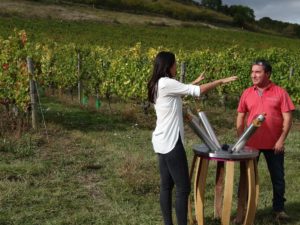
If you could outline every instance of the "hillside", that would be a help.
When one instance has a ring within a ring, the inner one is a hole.
[[[300,37],[300,25],[285,23],[265,18],[255,22],[242,25],[237,24],[233,17],[224,14],[201,6],[190,0],[107,0],[103,1],[93,0],[29,0],[25,1],[21,0],[0,0],[0,18],[12,18],[49,19],[67,21],[89,21],[105,23],[136,25],[144,25],[185,27],[196,26],[215,28],[220,28],[234,30],[245,30],[261,33],[289,37]]]
[[[206,3],[204,7],[198,3],[202,0],[131,0],[35,0],[41,2],[48,2],[63,4],[70,4],[79,3],[85,5],[89,5],[95,8],[102,8],[138,14],[150,14],[159,15],[186,21],[199,21],[226,26],[234,26],[253,31],[265,33],[275,34],[283,36],[300,38],[300,25],[296,24],[279,21],[266,17],[264,17],[259,20],[255,20],[255,12],[250,8],[241,3],[241,5],[234,5],[228,6],[220,1],[219,5],[215,2],[210,5]]]
[[[34,18],[57,19],[72,21],[80,21],[85,20],[109,23],[136,24],[148,24],[173,26],[188,25],[209,25],[205,22],[217,22],[225,24],[231,24],[231,18],[211,10],[190,5],[186,5],[176,2],[171,4],[171,0],[164,1],[168,10],[170,11],[174,10],[175,16],[168,17],[168,14],[160,9],[152,13],[148,12],[134,14],[132,10],[120,10],[118,11],[106,8],[95,8],[89,5],[81,4],[59,3],[56,1],[36,1],[4,0],[0,2],[0,16],[5,17],[10,17],[12,16],[26,18]],[[194,19],[189,19],[183,17],[186,16],[190,16],[195,15]]]
[[[201,25],[206,25],[210,27],[215,27],[205,23],[200,22],[188,21],[183,21],[161,16],[149,15],[135,14],[124,12],[120,12],[104,9],[96,9],[89,6],[84,5],[64,4],[57,4],[22,1],[14,0],[10,1],[4,0],[0,2],[0,16],[4,18],[10,18],[12,17],[34,19],[40,18],[41,19],[49,19],[69,21],[90,21],[108,23],[135,24],[141,25],[143,24],[172,26]]]
[[[203,49],[225,49],[233,45],[237,45],[245,47],[261,48],[278,47],[293,50],[297,49],[300,43],[299,39],[286,38],[278,36],[251,32],[228,26],[226,28],[199,21],[184,21],[156,15],[145,15],[94,8],[90,6],[65,3],[54,4],[49,1],[47,3],[34,1],[6,0],[0,0],[0,36],[7,38],[12,32],[14,28],[21,29],[25,29],[30,40],[41,42],[53,41],[65,43],[86,44],[94,44],[108,46],[115,48],[135,45],[137,42],[141,42],[143,46],[149,47],[162,46],[171,50],[182,49],[188,50]]]
[[[128,12],[138,14],[145,14],[165,16],[176,19],[187,21],[200,21],[214,23],[218,23],[232,25],[232,18],[223,14],[209,9],[198,5],[190,0],[124,0],[68,0],[64,1],[58,0],[36,0],[39,2],[60,4],[74,5],[74,3],[84,5],[88,5],[94,8],[102,8],[111,10],[115,10],[124,12]]]

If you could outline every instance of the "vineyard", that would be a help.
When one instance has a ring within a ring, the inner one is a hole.
[[[22,112],[27,110],[29,106],[29,78],[27,70],[26,57],[32,57],[34,64],[34,78],[40,88],[50,88],[73,93],[80,87],[79,94],[81,99],[85,96],[95,96],[99,99],[115,97],[126,100],[146,101],[147,82],[151,73],[152,62],[156,54],[162,50],[169,50],[162,47],[145,47],[138,43],[134,47],[122,48],[117,50],[107,47],[84,45],[79,46],[73,43],[67,44],[60,44],[53,42],[44,44],[28,41],[25,30],[19,31],[15,30],[13,35],[6,39],[0,38],[0,94],[1,104],[12,105]],[[206,71],[206,82],[230,75],[237,75],[240,80],[232,85],[218,88],[217,92],[220,97],[224,95],[231,96],[239,96],[244,89],[251,85],[249,71],[251,62],[258,58],[267,58],[273,66],[272,80],[287,90],[295,103],[300,104],[300,82],[298,78],[300,74],[300,50],[294,51],[278,48],[272,48],[259,50],[252,48],[241,48],[238,44],[221,51],[213,50],[198,50],[185,52],[183,48],[175,52],[178,64],[184,62],[186,66],[186,82],[192,81],[201,71]]]
[[[15,29],[12,35],[0,39],[0,174],[0,224],[17,224],[28,225],[51,224],[92,224],[157,225],[162,223],[161,213],[159,205],[159,177],[156,154],[154,154],[151,143],[151,136],[155,123],[155,113],[144,114],[136,105],[146,102],[147,82],[150,76],[154,57],[160,50],[170,50],[175,52],[178,65],[178,80],[182,63],[186,66],[186,83],[191,81],[205,69],[206,75],[204,82],[235,74],[239,76],[239,80],[229,85],[223,86],[209,93],[207,103],[214,97],[221,99],[225,96],[238,99],[242,91],[251,84],[249,73],[251,62],[257,58],[266,58],[273,64],[272,80],[287,89],[296,104],[300,104],[300,49],[270,48],[261,49],[242,47],[243,43],[219,50],[210,48],[195,50],[183,48],[174,51],[172,47],[155,46],[138,43],[130,47],[124,47],[121,42],[119,48],[73,42],[67,43],[48,41],[43,42],[33,39],[31,33]],[[300,197],[298,193],[300,149],[299,121],[300,113],[297,109],[294,114],[294,124],[286,143],[287,152],[285,157],[286,175],[286,208],[291,218],[287,225],[299,224]],[[221,143],[233,143],[236,137],[235,122],[236,102],[228,110],[208,104],[205,110],[217,133]],[[260,159],[259,170],[260,193],[255,225],[274,225],[274,219],[271,213],[272,197],[272,188],[266,163]],[[41,96],[44,91],[48,93],[56,92],[40,98],[42,105],[39,115],[44,113],[43,122],[37,130],[25,125],[18,137],[18,126],[24,121],[32,119],[33,106],[31,98],[33,78],[36,82],[36,87]],[[205,210],[205,220],[207,224],[221,224],[214,217],[213,201],[216,164],[211,166],[207,179],[207,206]],[[200,139],[187,129],[185,146],[189,164],[193,158],[192,146]],[[88,96],[96,99],[97,111],[78,104],[86,104]],[[237,199],[238,180],[235,180],[234,198]],[[59,93],[65,94],[68,98],[59,98]],[[70,96],[74,96],[77,103],[71,102]],[[111,100],[112,112],[107,103]],[[205,98],[195,103],[203,104]],[[219,104],[213,101],[209,104]]]

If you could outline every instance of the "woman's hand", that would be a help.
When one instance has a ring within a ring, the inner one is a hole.
[[[225,84],[236,80],[239,78],[236,76],[231,76],[233,77],[229,77],[213,81],[212,82],[200,85],[200,92],[203,94],[210,90],[215,88],[220,85]]]
[[[204,71],[198,76],[199,77],[195,79],[192,83],[194,85],[198,84],[200,82],[205,79],[205,71]]]
[[[233,76],[229,77],[221,79],[222,84],[225,84],[236,80],[239,78],[236,76]]]

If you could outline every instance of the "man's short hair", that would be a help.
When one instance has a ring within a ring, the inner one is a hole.
[[[271,65],[267,60],[263,59],[258,59],[256,60],[252,63],[252,67],[254,65],[258,65],[263,66],[265,72],[271,74],[272,72],[272,67]]]

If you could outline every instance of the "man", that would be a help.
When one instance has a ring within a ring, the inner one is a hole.
[[[238,111],[237,122],[237,132],[239,136],[243,133],[246,123],[245,119],[247,118],[247,126],[259,114],[266,113],[266,120],[253,136],[248,140],[247,145],[259,150],[259,154],[263,153],[266,160],[271,178],[273,189],[273,210],[277,219],[287,219],[289,218],[285,211],[284,207],[285,197],[284,199],[285,190],[284,167],[284,163],[285,141],[290,129],[292,122],[292,112],[295,108],[287,92],[283,89],[273,83],[270,79],[272,68],[270,64],[265,60],[259,60],[252,63],[251,73],[251,77],[253,85],[244,91],[241,97],[237,111]]]

